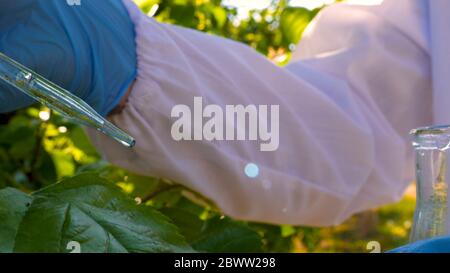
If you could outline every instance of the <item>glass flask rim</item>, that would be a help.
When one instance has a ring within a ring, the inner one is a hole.
[[[434,125],[436,126],[431,126],[421,127],[414,129],[410,131],[410,135],[417,136],[426,134],[427,135],[441,135],[446,133],[450,135],[450,125]]]
[[[436,125],[434,126],[420,127],[410,131],[410,134],[413,138],[412,142],[413,146],[417,149],[428,149],[445,150],[450,149],[450,125]]]

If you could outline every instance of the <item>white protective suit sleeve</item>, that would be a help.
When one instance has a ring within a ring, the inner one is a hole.
[[[137,173],[172,179],[201,193],[212,200],[228,215],[239,219],[271,223],[318,226],[338,224],[354,213],[379,206],[399,199],[413,177],[412,151],[409,147],[408,131],[412,128],[431,123],[431,87],[426,32],[426,18],[419,1],[393,0],[378,6],[336,5],[322,11],[307,30],[292,63],[284,68],[277,66],[247,46],[232,41],[176,26],[158,23],[145,15],[129,0],[124,0],[136,27],[137,36],[138,76],[124,111],[110,119],[137,139],[137,146],[130,150],[99,134],[90,131],[93,142],[107,160]],[[203,97],[203,105],[216,104],[225,109],[225,105],[279,105],[279,146],[277,150],[261,152],[258,141],[175,141],[170,134],[174,120],[171,116],[172,107],[179,104],[193,105],[194,96]],[[259,176],[251,179],[245,175],[244,168],[250,161],[259,165]]]

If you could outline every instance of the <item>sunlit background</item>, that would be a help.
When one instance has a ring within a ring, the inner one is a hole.
[[[226,5],[237,7],[242,10],[246,11],[254,9],[264,9],[270,6],[272,0],[225,0],[222,2]],[[303,7],[311,10],[320,7],[324,5],[328,5],[335,2],[335,0],[293,0],[289,1],[289,6],[294,6]]]
[[[264,9],[270,6],[272,0],[225,0],[222,2],[226,5],[233,6],[239,8],[243,14],[253,9]],[[301,7],[311,10],[327,5],[333,4],[337,0],[288,0],[290,6]],[[343,2],[359,4],[368,5],[380,4],[383,0],[347,0]]]

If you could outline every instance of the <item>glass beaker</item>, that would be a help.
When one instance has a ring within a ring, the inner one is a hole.
[[[434,126],[415,129],[411,133],[413,137],[413,144],[416,156],[416,192],[417,190],[416,205],[412,229],[410,236],[410,242],[413,242],[426,239],[433,237],[449,234],[448,195],[448,161],[450,137],[450,126]]]

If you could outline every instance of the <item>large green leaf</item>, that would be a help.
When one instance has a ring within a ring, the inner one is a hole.
[[[183,209],[179,208],[165,208],[160,211],[173,220],[173,221],[180,229],[180,231],[189,243],[194,242],[200,235],[204,222],[200,219],[199,215],[196,214],[188,210]]]
[[[217,216],[205,222],[205,223],[198,238],[192,244],[193,248],[199,251],[208,252],[261,252],[261,238],[258,233],[243,223],[237,222],[229,218]]]
[[[0,191],[0,252],[68,252],[67,247],[69,243],[74,241],[81,246],[81,252],[181,252],[192,251],[174,225],[162,214],[149,207],[138,205],[117,187],[93,174],[83,174],[56,184],[52,185],[29,196],[16,190],[8,189]]]
[[[21,221],[25,215],[28,209],[27,205],[28,206],[31,202],[32,198],[25,194],[15,189],[9,188],[0,191],[0,252],[11,252],[14,247],[16,235]]]
[[[261,252],[262,238],[258,232],[245,223],[234,220],[228,217],[224,217],[199,205],[194,203],[190,200],[182,196],[175,206],[161,209],[160,211],[170,218],[179,228],[181,233],[186,239],[189,244],[196,250],[202,252],[229,252],[233,253],[240,252]]]
[[[199,212],[195,212],[192,208],[185,207],[183,208],[179,207],[177,208],[167,208],[162,210],[163,213],[171,218],[177,226],[179,226],[182,233],[195,250],[202,252],[211,252],[216,253],[225,252],[229,253],[256,252],[261,252],[262,237],[254,230],[249,227],[244,223],[233,220],[227,217],[216,216],[204,221],[199,218]]]

